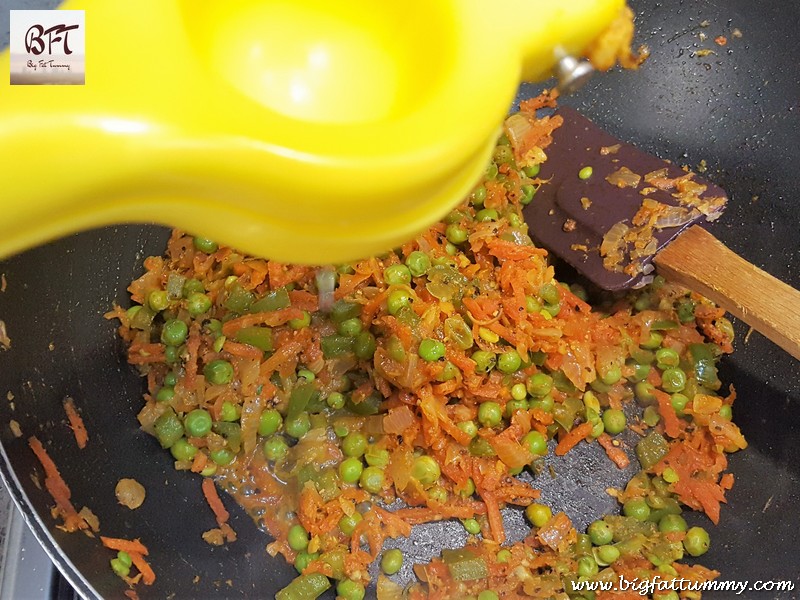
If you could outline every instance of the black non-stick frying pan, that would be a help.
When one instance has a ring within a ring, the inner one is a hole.
[[[139,274],[144,256],[163,253],[167,232],[160,227],[126,226],[83,233],[0,262],[8,287],[0,296],[0,318],[7,323],[12,350],[0,352],[0,471],[33,530],[67,578],[86,597],[122,597],[125,587],[109,568],[110,553],[84,535],[61,533],[49,513],[50,497],[30,477],[39,467],[25,440],[33,433],[43,440],[72,490],[75,505],[89,507],[98,515],[104,535],[145,539],[158,577],[154,587],[138,586],[140,598],[271,597],[295,575],[292,568],[263,551],[269,540],[229,498],[224,498],[240,541],[220,548],[209,547],[199,535],[215,523],[200,491],[200,477],[172,470],[172,458],[136,426],[144,383],[126,362],[113,325],[101,316],[115,302],[126,303],[126,284]],[[637,13],[638,39],[652,47],[652,56],[642,71],[601,75],[568,101],[617,136],[676,162],[694,166],[705,159],[708,177],[729,190],[731,205],[712,231],[734,250],[795,287],[800,287],[800,69],[795,61],[800,54],[800,5],[792,2],[735,0],[631,1]],[[723,361],[722,376],[738,390],[734,414],[751,446],[730,459],[736,482],[717,528],[696,517],[711,533],[713,546],[702,562],[721,571],[723,580],[794,580],[795,592],[750,592],[740,597],[789,599],[800,596],[800,530],[796,522],[800,506],[800,363],[737,323],[736,353]],[[558,467],[558,479],[536,482],[547,502],[564,509],[579,527],[615,505],[602,494],[606,484],[621,483],[605,462],[584,451]],[[401,575],[410,577],[410,563],[437,554],[442,547],[462,545],[465,534],[459,524],[436,524],[416,529],[414,537],[399,544],[410,557]],[[82,411],[91,438],[87,448],[78,450],[63,417],[62,399],[71,395]],[[147,501],[135,512],[117,505],[113,490],[120,477],[132,477],[146,485]],[[528,531],[519,514],[511,512],[507,519],[517,539]],[[47,176],[47,165],[31,165],[31,177]],[[8,425],[14,418],[26,436],[16,439]],[[719,34],[728,37],[726,47],[712,41]],[[532,95],[536,90],[522,86],[520,97]]]

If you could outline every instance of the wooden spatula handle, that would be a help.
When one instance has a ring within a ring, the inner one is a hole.
[[[746,261],[729,249],[712,235],[698,225],[689,228],[660,252],[655,259],[659,272],[668,279],[681,284],[705,296],[761,333],[796,358],[800,360],[800,292]]]

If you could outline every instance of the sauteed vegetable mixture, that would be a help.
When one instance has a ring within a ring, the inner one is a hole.
[[[625,298],[607,298],[592,307],[581,288],[557,282],[545,251],[532,245],[520,209],[536,199],[539,168],[560,118],[536,113],[555,102],[552,94],[525,102],[511,124],[525,135],[503,134],[483,180],[461,206],[412,242],[385,255],[349,265],[314,268],[264,261],[175,230],[165,256],[146,259],[146,272],[129,287],[134,307],[114,310],[131,361],[146,376],[148,391],[138,420],[174,456],[176,468],[195,472],[225,488],[274,539],[267,551],[294,564],[299,576],[277,596],[282,600],[314,598],[332,586],[345,600],[363,599],[372,561],[379,561],[378,598],[608,598],[614,594],[574,591],[575,581],[650,577],[656,574],[703,582],[717,573],[683,561],[709,549],[708,532],[688,526],[681,513],[688,509],[703,511],[715,524],[734,476],[726,472],[727,454],[747,446],[731,416],[734,395],[717,377],[716,361],[731,349],[732,327],[719,309],[706,300],[660,278]],[[642,469],[622,490],[611,490],[621,508],[577,532],[568,516],[540,503],[535,478],[548,476],[548,455],[564,455],[578,444],[597,444],[608,454],[608,469],[623,468],[637,459]],[[419,580],[405,590],[392,579],[405,561],[400,550],[381,551],[385,539],[413,535],[414,525],[444,519],[459,520],[470,535],[468,545],[413,568]],[[506,507],[523,508],[532,529],[523,542],[507,544],[501,511]],[[233,542],[234,531],[223,526],[204,535],[212,545]],[[631,448],[617,439],[626,428],[636,432],[639,441]],[[533,484],[516,476],[527,470],[533,474]],[[664,600],[679,597],[671,591],[654,597]]]

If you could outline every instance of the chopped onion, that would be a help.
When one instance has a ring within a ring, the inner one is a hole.
[[[532,127],[530,122],[522,113],[516,113],[506,119],[504,126],[505,132],[510,141],[512,146],[516,148],[520,145],[525,137]]]
[[[612,173],[606,177],[606,181],[620,188],[629,187],[637,187],[641,180],[643,178],[629,169],[623,166],[618,170]]]
[[[336,282],[336,276],[332,267],[326,267],[317,271],[315,279],[318,292],[319,310],[326,313],[329,312],[334,302],[334,293]]]
[[[614,224],[604,236],[601,244],[600,251],[601,255],[604,256],[620,253],[625,244],[624,237],[629,232],[629,227],[623,222],[621,221]]]
[[[661,214],[656,219],[653,226],[659,229],[675,227],[679,227],[690,222],[699,215],[698,211],[694,209],[690,211],[680,207],[674,207],[670,206],[665,208]]]

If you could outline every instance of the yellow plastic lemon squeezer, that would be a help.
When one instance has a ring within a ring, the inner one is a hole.
[[[4,85],[0,95],[0,257],[80,229],[120,222],[159,222],[208,236],[246,251],[285,261],[312,263],[339,262],[381,252],[405,241],[451,209],[471,189],[483,171],[519,81],[546,79],[560,56],[577,55],[609,25],[623,7],[623,0],[336,0],[139,0],[74,0],[60,8],[86,10],[86,85]],[[8,82],[9,55],[4,53],[0,78]]]

